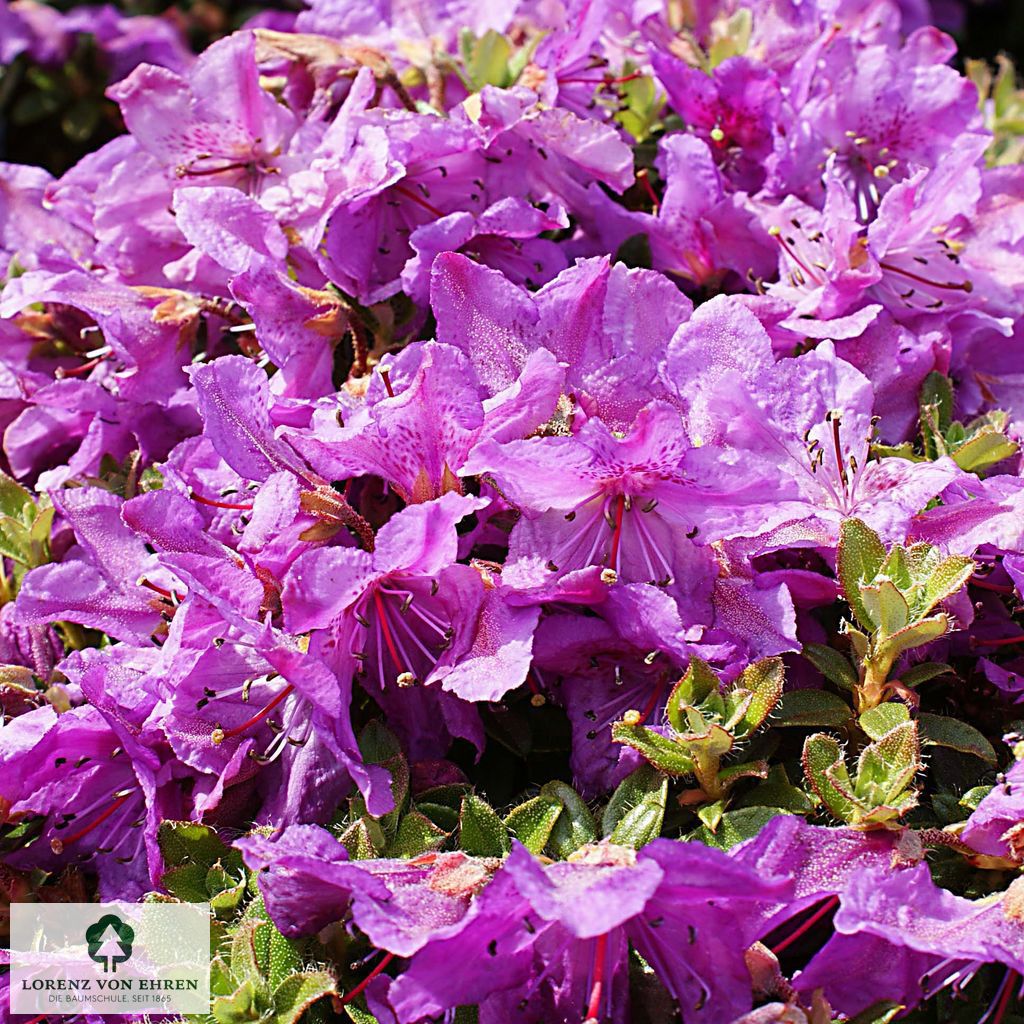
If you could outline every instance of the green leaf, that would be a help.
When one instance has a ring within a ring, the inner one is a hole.
[[[738,802],[739,807],[758,806],[776,808],[805,816],[813,811],[814,805],[810,798],[799,788],[791,783],[784,766],[779,763],[770,768],[767,781],[746,793]]]
[[[717,829],[725,810],[726,805],[724,800],[720,800],[713,803],[702,806],[697,811],[697,815],[702,824],[713,832]]]
[[[876,1003],[853,1018],[849,1020],[848,1024],[890,1024],[904,1009],[903,1005],[886,1000],[886,1001]]]
[[[435,849],[442,845],[447,838],[449,833],[436,825],[431,819],[417,809],[404,815],[394,836],[385,848],[384,856],[398,858],[415,856],[424,852]]]
[[[853,713],[849,705],[839,696],[830,692],[821,690],[795,690],[784,694],[776,709],[772,720],[775,725],[791,727],[829,727],[842,728],[851,718]]]
[[[555,824],[564,809],[561,801],[541,794],[517,806],[505,818],[505,826],[531,853],[539,854],[547,844]]]
[[[435,825],[440,829],[449,834],[455,831],[458,827],[459,817],[458,809],[453,809],[445,805],[421,801],[416,803],[416,810],[427,817]]]
[[[358,743],[365,763],[378,765],[386,769],[391,777],[390,786],[394,802],[393,810],[379,818],[381,827],[389,835],[393,835],[408,804],[410,776],[409,766],[396,737],[379,721],[371,720],[359,735]],[[365,806],[360,797],[356,811],[356,817],[365,814]]]
[[[672,775],[686,775],[694,772],[694,762],[684,745],[643,726],[626,724],[620,721],[612,725],[612,737],[614,741],[627,745],[638,751],[649,763],[660,770]]]
[[[879,740],[892,729],[908,721],[910,717],[908,709],[904,704],[897,702],[891,702],[879,705],[867,711],[860,716],[859,723],[861,727],[871,740]]]
[[[261,970],[257,955],[256,938],[258,926],[267,922],[257,920],[243,921],[232,937],[230,951],[230,967],[232,975],[237,979],[243,980],[248,979],[258,982],[261,976]]]
[[[835,817],[848,822],[852,820],[857,810],[852,784],[844,761],[842,747],[834,737],[821,733],[808,737],[804,744],[802,760],[805,777],[816,794]]]
[[[750,690],[753,696],[742,718],[744,729],[739,735],[747,736],[759,727],[776,706],[783,693],[784,683],[784,664],[780,657],[770,657],[754,662],[745,669],[737,682],[737,687]]]
[[[722,786],[729,787],[742,778],[752,778],[767,779],[769,768],[767,761],[762,760],[749,761],[721,768],[718,772],[718,781]]]
[[[332,975],[324,970],[290,974],[273,992],[273,1014],[268,1019],[268,1024],[296,1024],[307,1009],[315,1002],[329,995],[337,995],[335,980]]]
[[[908,554],[905,548],[899,544],[895,544],[889,551],[879,571],[880,576],[888,578],[901,591],[908,591],[914,584],[911,569],[908,563]]]
[[[260,1020],[261,1013],[257,1005],[256,990],[256,984],[252,978],[245,980],[231,996],[215,998],[212,1002],[212,1015],[219,1024],[240,1024],[244,1022]]]
[[[627,238],[619,247],[613,256],[613,263],[623,263],[632,268],[650,269],[652,265],[652,257],[649,238],[647,233],[638,233]]]
[[[677,733],[686,732],[688,728],[685,718],[685,708],[703,703],[713,693],[717,693],[720,684],[718,678],[707,663],[696,657],[691,657],[688,667],[684,675],[674,687],[669,696],[666,707],[666,717]]]
[[[760,806],[753,806],[724,813],[714,830],[703,824],[688,835],[686,839],[699,841],[705,845],[727,850],[740,842],[757,835],[764,826],[775,817],[786,812],[774,807]]]
[[[165,864],[171,867],[189,863],[201,865],[207,870],[217,861],[229,855],[229,849],[209,826],[191,822],[165,820],[160,825],[158,833],[158,842]]]
[[[667,804],[668,778],[663,776],[658,788],[644,797],[640,802],[625,813],[619,820],[608,838],[612,843],[639,849],[660,836]]]
[[[855,795],[877,805],[895,800],[912,782],[919,768],[919,745],[916,722],[906,721],[891,730],[863,750],[858,761],[858,770]]]
[[[968,581],[974,572],[975,564],[973,560],[965,556],[952,556],[943,560],[932,573],[927,581],[922,607],[915,609],[916,617],[927,615],[936,605],[959,591]]]
[[[846,657],[831,647],[817,644],[805,644],[801,652],[827,679],[844,689],[851,691],[855,688],[858,682],[858,676],[854,667]]]
[[[477,92],[488,84],[500,87],[506,86],[510,81],[509,61],[512,52],[510,44],[504,36],[491,29],[471,44],[469,58],[466,63],[469,76]]]
[[[267,924],[267,980],[271,987],[275,988],[291,975],[301,970],[303,965],[300,942],[284,937],[273,924]]]
[[[207,875],[206,890],[210,893],[209,900],[212,909],[220,917],[231,917],[240,905],[245,895],[246,887],[246,879],[244,875],[240,878],[234,880],[219,868],[215,867],[210,872],[224,874],[224,881],[211,884],[209,871]]]
[[[202,864],[184,864],[166,871],[161,880],[163,887],[172,895],[184,902],[191,902],[202,903],[208,901],[209,893],[206,886],[207,869]]]
[[[364,761],[375,764],[383,764],[402,754],[401,745],[395,735],[379,720],[373,719],[362,729],[358,738],[358,744]]]
[[[933,371],[927,375],[922,384],[919,399],[919,405],[923,415],[925,410],[935,410],[935,423],[938,430],[945,433],[951,423],[954,398],[952,383],[949,378],[937,371]]]
[[[463,798],[460,815],[460,849],[472,855],[486,857],[502,857],[509,852],[510,846],[508,833],[499,816],[484,800],[473,794],[466,794]]]
[[[990,742],[974,726],[954,718],[928,713],[919,713],[917,719],[921,742],[925,746],[941,746],[972,755],[993,766],[997,763],[997,755]]]
[[[744,54],[749,46],[752,30],[753,18],[750,10],[742,7],[723,22],[717,19],[713,34],[713,40],[708,52],[708,69],[713,69],[730,57]]]
[[[910,619],[910,609],[905,599],[891,580],[883,579],[875,585],[860,586],[860,598],[871,621],[875,623],[879,634],[885,636],[896,633],[907,625]]]
[[[552,828],[548,845],[554,855],[560,859],[565,859],[582,846],[596,841],[598,836],[596,823],[586,803],[572,787],[561,781],[552,781],[542,787],[541,794],[561,802],[563,809]]]
[[[972,812],[976,810],[981,802],[991,791],[994,787],[990,785],[983,785],[974,787],[966,792],[960,799],[959,804]]]
[[[944,613],[921,620],[908,626],[896,633],[886,637],[877,647],[871,658],[886,668],[886,672],[899,655],[906,651],[931,642],[943,636],[947,632],[949,619]]]
[[[843,521],[840,530],[840,538],[837,550],[837,571],[843,594],[859,623],[867,630],[873,630],[877,624],[870,617],[860,595],[860,586],[875,579],[886,556],[886,551],[879,536],[859,519],[851,518]]]
[[[0,521],[0,554],[24,565],[30,565],[32,561],[32,539],[29,529],[22,523],[10,517],[2,517]]]
[[[934,662],[925,662],[911,667],[899,677],[899,681],[908,688],[913,688],[941,675],[952,672],[952,667],[947,664]]]
[[[35,503],[30,492],[11,477],[0,471],[0,515],[7,516],[25,522],[30,522],[35,514]]]
[[[417,805],[424,803],[439,804],[458,812],[461,808],[463,797],[467,792],[471,792],[471,787],[467,784],[461,783],[434,787],[420,792],[417,797]]]
[[[639,833],[644,825],[644,819],[648,818],[647,824],[651,826],[657,817],[657,827],[652,838],[659,834],[667,799],[668,779],[649,765],[643,765],[632,773],[617,787],[605,809],[602,820],[602,830],[605,836],[613,836],[622,824],[624,831],[635,830]],[[645,811],[627,822],[629,816],[639,810]],[[660,805],[660,817],[657,811]]]
[[[953,452],[951,456],[956,464],[966,472],[979,473],[1002,461],[1015,455],[1020,448],[1015,442],[1007,438],[1002,432],[994,430],[985,430],[968,439]]]
[[[140,492],[145,493],[154,490],[162,489],[164,481],[162,473],[155,467],[149,466],[144,469],[140,475],[139,480],[139,486]]]
[[[344,1006],[345,1013],[354,1024],[379,1024],[378,1019],[371,1013],[368,1010],[362,1009],[355,1003],[349,1003]]]
[[[345,847],[353,860],[371,859],[380,856],[386,845],[386,838],[379,824],[371,818],[360,818],[347,827],[339,836],[339,840]]]

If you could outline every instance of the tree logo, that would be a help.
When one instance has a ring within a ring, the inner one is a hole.
[[[125,922],[114,914],[107,914],[86,929],[85,938],[88,945],[88,956],[94,961],[103,965],[104,973],[117,972],[117,965],[128,960],[132,954],[132,946],[135,936],[134,930]]]

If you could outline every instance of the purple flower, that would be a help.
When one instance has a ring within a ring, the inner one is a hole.
[[[678,1003],[686,1021],[730,1019],[750,1006],[750,984],[742,952],[754,938],[751,928],[759,906],[785,895],[789,883],[783,878],[759,876],[730,860],[726,854],[698,845],[659,840],[638,852],[608,844],[582,848],[572,861],[543,867],[519,844],[459,924],[421,950],[390,989],[389,1000],[400,1020],[413,1021],[463,1003],[481,1003],[481,1020],[507,1019],[511,1013],[526,1021],[558,1019],[627,1019],[626,960],[629,943],[637,949]]]
[[[965,843],[982,854],[1018,863],[1024,860],[1024,762],[1018,761],[1002,776],[969,817],[960,837]]]
[[[273,173],[275,153],[281,149],[298,126],[295,117],[260,86],[253,33],[239,32],[212,45],[197,61],[185,79],[173,71],[151,65],[142,66],[109,91],[111,96],[121,107],[127,128],[141,149],[159,163],[169,185],[177,181],[230,184],[258,194],[266,175]]]
[[[468,700],[496,699],[525,680],[538,609],[509,605],[496,581],[472,566],[454,564],[457,551],[456,525],[466,516],[487,506],[485,500],[449,494],[399,512],[379,531],[373,552],[337,547],[308,552],[296,561],[285,581],[282,599],[286,626],[293,631],[315,631],[310,650],[331,665],[342,679],[355,673],[387,713],[394,728],[410,748],[413,760],[444,754],[450,737],[459,736],[478,744],[481,739],[479,721]]]
[[[707,144],[717,163],[734,186],[752,194],[758,191],[766,176],[765,164],[773,151],[775,124],[781,102],[781,95],[777,79],[770,69],[747,57],[730,57],[717,66],[710,75],[674,57],[656,52],[653,59],[654,68],[674,110],[683,118],[689,128]]]
[[[426,854],[406,860],[396,859],[349,861],[345,847],[327,831],[313,826],[292,826],[270,839],[255,835],[236,841],[248,866],[258,873],[259,883],[270,917],[286,936],[310,934],[349,915],[375,946],[398,956],[409,957],[461,920],[475,895],[488,880],[497,863],[458,852]]]
[[[36,839],[10,857],[11,864],[52,870],[71,863],[84,863],[99,874],[101,891],[108,898],[136,899],[159,883],[163,865],[155,837],[160,820],[182,816],[184,799],[175,779],[183,774],[168,755],[160,734],[146,728],[144,721],[155,699],[142,682],[154,663],[155,651],[127,653],[120,647],[121,657],[105,657],[99,652],[73,656],[60,667],[80,687],[89,702],[57,715],[48,706],[17,717],[0,732],[0,760],[5,781],[0,787],[0,797],[14,815],[33,814],[45,817]]]
[[[306,460],[323,477],[340,480],[372,474],[384,480],[408,503],[440,498],[445,492],[462,490],[458,478],[480,470],[467,468],[476,449],[487,440],[512,440],[529,433],[550,418],[561,394],[563,373],[544,350],[533,354],[524,367],[521,375],[504,390],[489,398],[481,394],[468,359],[457,348],[432,342],[408,348],[370,380],[363,402],[351,408],[341,395],[335,408],[324,402],[314,415],[310,430],[285,434],[287,440]]]

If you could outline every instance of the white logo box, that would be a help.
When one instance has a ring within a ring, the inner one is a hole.
[[[209,1013],[210,939],[210,911],[209,904],[113,903],[10,904],[11,930],[10,1012],[17,1014],[81,1014],[114,1015],[131,1013],[202,1014]]]

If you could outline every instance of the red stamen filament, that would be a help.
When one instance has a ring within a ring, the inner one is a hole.
[[[1024,633],[1018,636],[995,639],[989,639],[971,638],[972,646],[985,646],[998,647],[1009,646],[1021,643],[1024,643]]]
[[[167,600],[183,600],[183,596],[159,586],[146,579],[141,579],[140,585],[156,593]]]
[[[1002,1024],[1013,994],[1014,987],[1014,983],[1016,972],[1011,969],[1008,971],[994,1016],[992,1020],[992,1024]]]
[[[90,823],[68,837],[59,837],[53,842],[60,843],[61,850],[81,839],[97,828],[101,824],[109,818],[134,795],[134,790],[118,797],[96,818]]]
[[[659,680],[655,688],[635,724],[640,725],[646,722],[656,706],[660,697],[664,690],[667,678],[663,675]]]
[[[607,561],[609,568],[615,569],[617,564],[621,538],[626,499],[624,495],[619,495],[617,501],[615,516],[615,523],[611,549]]]
[[[385,642],[394,665],[402,675],[411,675],[398,653],[382,599],[378,590],[375,590],[373,595],[376,609],[381,625]]]
[[[655,213],[660,209],[660,201],[649,179],[649,173],[646,169],[642,169],[636,173],[636,180],[647,195],[651,202]]]
[[[59,368],[55,375],[60,379],[80,377],[86,375],[105,361],[110,358],[110,353],[104,353],[76,367],[69,369]]]
[[[932,281],[913,272],[886,262],[882,261],[878,264],[882,269],[895,273],[922,284],[940,289],[959,290],[968,293],[973,292],[973,285],[970,281],[958,282],[944,282]]]
[[[395,393],[390,378],[390,371],[386,368],[380,368],[380,374],[383,380],[387,393],[390,398],[395,398]]]
[[[186,165],[179,165],[175,170],[176,176],[180,178],[185,177],[202,177],[215,175],[226,172],[236,170],[250,170],[253,164],[244,162],[229,162],[219,166],[197,170],[190,166]]]
[[[832,896],[812,915],[791,934],[774,947],[772,951],[776,956],[795,942],[814,926],[820,920],[839,904],[839,896]]]
[[[835,456],[837,468],[843,488],[844,492],[848,490],[849,481],[842,455],[840,433],[840,423],[837,416],[832,416],[832,428]]]
[[[26,1024],[36,1024],[47,1019],[47,1015],[45,1014],[31,1018]]]
[[[972,577],[970,584],[981,589],[1005,595],[1013,595],[1016,589],[1012,586],[992,583],[981,577]]]
[[[361,982],[340,1000],[343,1005],[347,1005],[359,996],[368,986],[391,962],[396,955],[392,953],[386,953],[385,955]]]
[[[638,70],[630,74],[605,80],[605,84],[610,85],[624,84],[644,77],[644,72]]]
[[[780,229],[774,227],[769,230],[769,235],[775,238],[777,242],[780,246],[806,275],[812,281],[816,283],[820,283],[820,276],[815,271],[811,270],[790,245],[783,236]]]
[[[594,969],[593,982],[586,1017],[584,1024],[596,1024],[600,1020],[598,1016],[604,988],[604,980],[607,939],[607,934],[602,934],[596,938],[594,953]]]
[[[542,685],[540,679],[535,670],[531,668],[528,672],[526,678],[526,684],[531,693],[531,704],[535,707],[542,707],[546,702],[546,698],[542,690]]]
[[[627,75],[611,78],[607,77],[599,78],[573,77],[559,77],[557,80],[559,85],[576,84],[589,84],[605,86],[609,86],[626,83],[643,77],[644,73],[640,70]]]
[[[216,508],[244,511],[251,511],[254,505],[250,503],[231,503],[206,497],[192,490],[191,495],[192,500],[201,504]]]
[[[443,217],[446,215],[435,206],[429,202],[415,191],[401,184],[397,184],[393,186],[395,191],[416,203],[437,217]]]
[[[238,735],[261,722],[294,691],[293,684],[289,684],[268,703],[263,709],[242,724],[227,730],[219,730],[222,734],[222,739]]]

